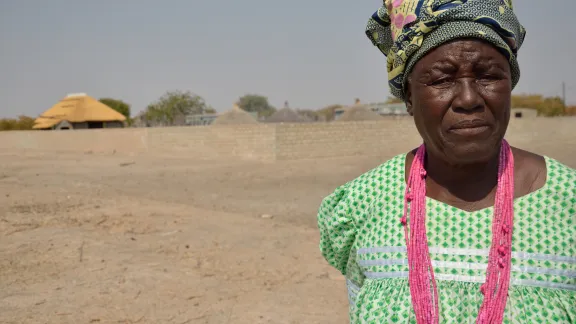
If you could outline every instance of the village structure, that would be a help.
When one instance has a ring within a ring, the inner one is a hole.
[[[34,129],[43,130],[60,130],[83,129],[106,128],[120,128],[125,127],[126,117],[118,112],[84,93],[79,93],[68,95],[49,109],[44,112],[35,120]]]
[[[33,128],[39,130],[61,130],[107,128],[119,128],[128,127],[126,117],[92,97],[84,93],[74,93],[66,96],[53,106],[41,114],[35,121]],[[301,123],[326,122],[317,116],[312,118],[289,106],[286,100],[283,107],[267,117],[259,117],[257,112],[246,112],[235,103],[230,110],[219,113],[206,114],[178,115],[173,126],[244,125],[263,123]],[[363,103],[357,98],[352,105],[339,108],[334,110],[333,122],[368,121],[375,121],[393,117],[397,118],[409,116],[404,103]],[[537,110],[525,108],[513,108],[511,112],[511,118],[530,118],[537,117]],[[152,123],[145,118],[144,114],[140,114],[133,119],[132,127],[159,127],[170,125],[156,124]]]

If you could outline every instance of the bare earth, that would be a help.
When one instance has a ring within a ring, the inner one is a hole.
[[[3,152],[0,156],[0,323],[345,323],[347,319],[347,298],[343,277],[324,262],[319,252],[316,212],[322,198],[338,186],[379,164],[383,159],[366,158],[268,163],[225,161],[202,161],[172,157],[100,155],[86,154],[30,154],[26,156]]]
[[[347,296],[342,276],[325,263],[319,252],[316,212],[321,199],[337,187],[390,158],[356,158],[268,163],[225,161],[200,161],[179,157],[66,154],[54,155],[40,154],[18,155],[5,152],[0,154],[0,323],[347,323]],[[575,160],[564,162],[575,167]]]

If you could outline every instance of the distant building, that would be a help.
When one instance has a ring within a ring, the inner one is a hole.
[[[374,111],[383,116],[403,116],[408,115],[407,109],[405,103],[396,103],[392,104],[382,103],[372,103],[374,104],[369,104],[370,109]]]
[[[185,124],[189,126],[206,126],[214,124],[217,119],[221,120],[215,124],[250,124],[257,123],[258,119],[258,115],[257,112],[247,112],[241,109],[235,105],[232,109],[226,112],[218,114],[200,114],[190,115],[186,116],[185,120]]]
[[[235,104],[232,109],[223,113],[218,115],[216,119],[210,125],[243,125],[258,124],[258,120],[254,117],[258,114],[246,112],[242,109],[236,104]]]
[[[336,115],[334,120],[335,122],[348,121],[372,121],[381,120],[382,116],[370,109],[370,106],[361,103],[359,99],[356,99],[354,105],[347,107],[343,108],[343,112]]]
[[[197,114],[195,115],[190,115],[186,116],[186,125],[191,126],[200,126],[209,125],[213,123],[214,121],[218,116],[218,114]]]
[[[510,117],[514,119],[519,118],[534,118],[538,116],[538,112],[536,109],[528,108],[523,108],[520,107],[516,108],[512,108]]]
[[[47,130],[60,130],[83,129],[106,128],[123,128],[125,125],[126,117],[113,109],[93,98],[83,93],[70,94],[42,114],[35,120],[34,129]]]
[[[283,108],[277,111],[273,114],[264,120],[265,122],[270,123],[296,123],[310,122],[314,121],[306,116],[300,114],[296,111],[290,108],[287,101],[286,101]]]
[[[372,111],[382,116],[407,116],[408,114],[406,107],[404,103],[393,104],[381,103],[369,103],[367,104],[363,104],[363,106]],[[343,108],[336,109],[334,113],[334,120],[338,120],[346,110],[350,109],[352,107],[341,107]],[[355,104],[358,105],[359,101]]]

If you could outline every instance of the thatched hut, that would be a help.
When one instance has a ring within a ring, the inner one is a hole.
[[[300,114],[289,107],[288,102],[285,102],[284,108],[277,111],[265,120],[268,123],[295,123],[312,122],[309,118]]]
[[[374,121],[381,120],[384,118],[377,113],[373,111],[365,105],[361,104],[360,100],[356,98],[355,105],[345,108],[342,113],[335,121],[343,122],[348,121]]]
[[[40,115],[35,121],[33,128],[46,130],[69,129],[111,128],[123,128],[126,117],[113,109],[93,98],[83,93],[71,94],[62,99],[55,105]]]
[[[234,105],[232,109],[219,115],[214,121],[211,125],[232,125],[253,124],[257,124],[258,122],[251,114],[241,109],[238,105]]]

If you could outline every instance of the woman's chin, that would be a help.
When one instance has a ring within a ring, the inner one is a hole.
[[[499,150],[499,146],[492,142],[488,143],[484,141],[479,143],[475,142],[459,143],[450,147],[444,152],[447,159],[449,159],[449,164],[458,165],[483,163],[488,162],[498,155]]]

